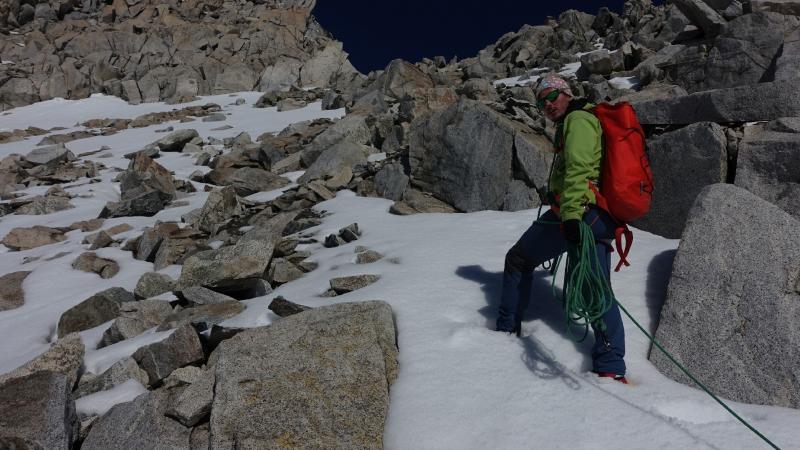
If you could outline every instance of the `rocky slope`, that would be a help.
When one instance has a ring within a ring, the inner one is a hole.
[[[361,77],[348,61],[341,44],[330,37],[311,16],[314,0],[260,2],[209,0],[186,1],[118,0],[113,2],[65,0],[38,2],[11,0],[0,5],[0,93],[0,109],[6,109],[56,97],[79,99],[98,92],[119,96],[133,103],[165,100],[180,102],[200,95],[251,90],[281,90],[293,85],[323,87],[345,85]]]
[[[64,241],[70,231],[92,232],[71,267],[113,280],[120,269],[101,250],[120,249],[157,270],[182,264],[178,280],[155,272],[142,276],[135,292],[104,290],[63,313],[58,324],[59,344],[11,377],[0,390],[3,397],[34,386],[57,399],[54,411],[21,426],[10,409],[0,413],[19,432],[7,438],[65,447],[76,441],[97,449],[122,440],[132,447],[154,446],[153,436],[164,437],[177,449],[210,443],[222,449],[274,438],[275,445],[329,448],[334,441],[357,447],[379,447],[389,388],[397,372],[395,331],[389,307],[380,302],[313,310],[276,299],[274,312],[295,316],[248,332],[218,324],[242,312],[241,300],[262,296],[317,269],[299,243],[333,247],[352,245],[361,232],[356,223],[318,241],[303,231],[324,223],[324,214],[313,207],[344,189],[394,200],[393,214],[529,209],[541,204],[536,189],[546,186],[553,128],[536,110],[530,85],[543,71],[558,70],[570,77],[575,91],[594,101],[630,101],[646,128],[656,188],[652,212],[634,226],[670,238],[682,238],[659,330],[678,355],[715,354],[715,340],[697,338],[709,327],[701,316],[692,318],[690,296],[731,323],[731,361],[769,362],[779,375],[768,379],[771,392],[752,393],[753,373],[743,370],[730,377],[710,377],[711,388],[737,400],[797,407],[800,385],[787,375],[796,356],[781,359],[767,338],[790,344],[798,339],[790,325],[768,334],[772,317],[798,322],[797,266],[784,245],[785,234],[755,230],[797,229],[800,148],[799,1],[679,0],[658,8],[646,0],[628,0],[621,16],[602,8],[596,15],[570,10],[549,22],[507,34],[472,58],[449,62],[439,56],[414,63],[398,60],[364,78],[353,70],[338,45],[312,19],[313,2],[158,2],[119,0],[110,4],[57,2],[6,6],[8,35],[3,42],[1,100],[7,108],[57,96],[79,98],[98,91],[135,101],[184,101],[203,94],[257,89],[266,92],[253,107],[289,111],[319,100],[325,110],[345,108],[343,118],[300,121],[278,132],[213,139],[190,129],[174,130],[166,123],[226,121],[226,106],[207,104],[133,118],[96,118],[67,133],[30,128],[4,132],[1,143],[47,135],[36,149],[0,161],[2,215],[46,215],[73,208],[70,182],[88,182],[113,171],[120,193],[94,216],[66,227],[15,227],[2,240],[7,249],[23,252]],[[98,347],[135,342],[149,329],[174,330],[169,338],[144,345],[129,357],[99,373],[82,373],[83,348],[71,334],[112,321]],[[68,148],[74,141],[157,126],[164,136],[129,153],[127,165],[111,169],[100,161],[103,150],[77,155]],[[111,389],[131,378],[148,387],[148,393],[98,416],[86,416],[78,433],[72,399]],[[104,220],[151,217],[190,198],[198,190],[210,191],[204,203],[173,221],[155,221],[128,236],[129,229],[104,226]],[[4,275],[3,310],[24,305],[24,270]],[[268,415],[276,413],[275,392],[292,418],[251,424],[238,419],[243,401]],[[375,282],[379,277],[367,273],[331,280],[326,296],[342,295]],[[171,173],[162,163],[175,155],[193,159],[199,170],[189,176]],[[729,241],[766,239],[778,258],[750,256],[758,249]],[[712,374],[720,362],[686,359],[690,370]],[[383,257],[367,248],[357,248],[357,263],[369,264]],[[266,202],[242,198],[280,188],[284,192]],[[330,408],[328,393],[346,401],[346,413]],[[754,279],[750,269],[755,266],[779,275]],[[683,381],[654,353],[652,360],[670,376]],[[306,421],[322,424],[302,435],[296,424]],[[305,171],[290,188],[286,173]],[[138,424],[123,434],[117,425],[130,422]],[[17,192],[43,186],[35,197]],[[40,431],[56,422],[52,437]]]

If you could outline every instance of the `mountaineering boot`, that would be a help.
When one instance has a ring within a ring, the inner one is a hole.
[[[624,375],[617,374],[606,372],[595,372],[599,378],[610,378],[616,381],[618,381],[624,384],[628,384],[628,381]]]
[[[521,337],[521,325],[517,325],[511,330],[503,329],[499,328],[499,327],[495,329],[495,331],[502,332],[506,333],[510,335],[513,334],[517,336],[517,337]]]

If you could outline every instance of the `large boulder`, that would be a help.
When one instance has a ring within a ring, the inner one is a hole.
[[[417,91],[414,97],[406,96],[399,105],[398,118],[401,122],[411,122],[417,117],[423,116],[426,113],[443,109],[452,105],[458,102],[459,96],[452,87],[441,86]],[[388,142],[388,149],[403,145],[397,142],[399,136],[395,133]],[[386,141],[383,145],[387,145]]]
[[[186,301],[195,306],[218,304],[234,300],[233,298],[228,296],[200,286],[195,286],[182,289],[180,293],[181,295]]]
[[[325,150],[346,139],[357,144],[370,144],[372,137],[372,131],[366,121],[366,117],[356,114],[348,114],[315,137],[310,144],[305,147],[300,154],[302,163],[307,167],[311,166],[314,162]]]
[[[139,301],[123,303],[120,307],[119,316],[104,333],[98,347],[104,347],[139,335],[150,329],[159,325],[174,311],[168,301],[157,299],[147,299]]]
[[[374,178],[376,190],[378,194],[388,199],[395,200],[401,200],[405,191],[409,186],[409,178],[404,169],[402,163],[391,163],[386,165],[376,173]]]
[[[202,361],[204,357],[202,346],[195,330],[189,325],[184,325],[177,329],[165,340],[139,348],[132,356],[143,370],[147,372],[150,385],[157,384],[176,369],[190,364],[194,364]]]
[[[401,59],[395,59],[389,63],[384,71],[372,85],[385,95],[397,100],[402,100],[405,96],[416,97],[425,90],[434,87],[433,79],[424,72],[412,64]]]
[[[33,198],[31,202],[24,205],[18,208],[15,213],[19,215],[43,215],[74,208],[67,197],[50,195],[52,196],[37,196]]]
[[[28,376],[12,380],[0,385],[0,448],[9,449],[44,449],[70,450],[78,436],[79,425],[74,402],[70,395],[72,387],[65,375],[51,372],[39,372]]]
[[[370,154],[379,152],[375,148],[350,141],[349,139],[345,139],[324,150],[313,163],[298,180],[299,183],[307,183],[313,180],[333,176],[344,170],[350,169],[359,164],[367,164],[367,158]]]
[[[207,199],[202,208],[197,221],[198,228],[203,231],[212,235],[216,234],[219,227],[227,223],[231,218],[239,215],[243,209],[240,203],[233,187],[228,186],[223,188],[214,190],[208,195]]]
[[[388,410],[389,389],[397,374],[396,332],[390,306],[383,302],[372,301],[360,303],[345,303],[306,311],[280,320],[268,326],[247,330],[220,344],[216,352],[214,399],[211,415],[212,447],[217,449],[298,447],[321,448],[381,448],[385,417]]]
[[[199,252],[187,258],[183,264],[178,285],[182,287],[202,286],[212,288],[223,288],[251,283],[264,277],[276,242],[280,235],[264,239],[247,239],[241,238],[235,245]]]
[[[75,385],[82,367],[85,351],[84,345],[80,337],[77,333],[73,333],[55,342],[48,350],[9,373],[0,376],[0,384],[10,379],[22,377],[41,372],[49,372],[58,373],[66,376],[67,382],[70,388]]]
[[[204,305],[182,309],[167,316],[157,330],[159,331],[190,324],[197,330],[202,332],[221,322],[238,314],[245,310],[245,305],[235,300],[231,300],[226,302]]]
[[[634,223],[635,227],[672,239],[680,238],[685,222],[696,197],[704,187],[712,184],[725,182],[728,170],[727,155],[727,142],[724,130],[715,123],[704,122],[690,125],[682,129],[664,134],[648,142],[648,155],[655,182],[650,212],[643,218]]]
[[[98,218],[108,218],[138,216],[144,216],[149,217],[155,215],[165,207],[167,203],[163,194],[158,191],[152,190],[143,193],[140,195],[130,199],[117,202],[108,202],[101,212]]]
[[[311,59],[307,61],[300,72],[300,82],[302,86],[315,87],[323,87],[333,85],[337,79],[349,79],[352,75],[357,74],[356,70],[347,59],[348,54],[344,50],[341,42],[332,41]]]
[[[190,429],[185,427],[178,422],[166,416],[165,412],[174,404],[182,390],[176,389],[162,389],[140,395],[132,401],[116,405],[94,423],[81,447],[85,450],[105,450],[113,448],[128,449],[190,449]]]
[[[751,0],[752,9],[754,10],[775,12],[786,15],[800,16],[800,1],[796,0]]]
[[[615,71],[624,70],[622,51],[610,52],[604,48],[599,50],[584,54],[580,57],[581,67],[591,74],[608,75]]]
[[[14,228],[2,239],[1,243],[12,250],[26,250],[63,241],[66,240],[65,230],[63,229],[37,225],[29,228]]]
[[[155,142],[154,145],[157,146],[160,151],[169,152],[181,152],[186,144],[199,136],[198,132],[193,129],[185,129],[172,132],[163,138]]]
[[[25,157],[26,161],[34,165],[54,165],[68,160],[70,153],[68,149],[62,144],[36,148],[29,152]]]
[[[516,134],[530,132],[523,126],[511,121],[482,103],[462,98],[458,103],[446,109],[415,119],[411,126],[409,158],[411,167],[412,185],[433,194],[438,198],[465,212],[490,209],[501,210],[513,176],[514,147]]]
[[[176,281],[168,275],[156,272],[145,272],[139,279],[134,290],[134,294],[137,298],[141,298],[145,299],[153,297],[172,291],[176,286]]]
[[[206,244],[203,234],[192,228],[187,227],[170,233],[163,238],[153,259],[154,267],[155,270],[160,270],[172,264],[180,264],[190,255],[209,248]]]
[[[800,293],[797,281],[800,270],[800,222],[784,211],[745,190],[730,184],[716,184],[703,189],[691,211],[674,262],[666,298],[655,337],[681,363],[716,394],[740,402],[800,408],[800,380],[794,375],[800,364],[800,338],[796,325],[800,319]],[[658,350],[653,347],[649,358],[667,377],[691,385],[690,380]]]
[[[783,47],[780,55],[777,59],[775,65],[775,80],[792,80],[800,70],[800,28],[794,30],[791,34],[785,37]],[[800,0],[796,4],[800,11]],[[800,12],[796,15],[800,16]]]
[[[100,214],[101,218],[132,216],[150,216],[154,215],[164,208],[168,203],[176,198],[177,193],[173,178],[170,172],[143,152],[139,152],[129,164],[128,169],[119,175],[121,197],[119,202],[109,202]]]
[[[279,57],[274,64],[265,68],[260,77],[259,81],[258,90],[264,92],[284,91],[298,84],[302,62],[284,57]]]
[[[82,375],[78,386],[75,390],[73,395],[77,398],[97,392],[108,390],[129,380],[133,379],[143,385],[148,385],[148,374],[138,366],[133,358],[127,357],[115,363],[101,374],[97,375],[87,372]]]
[[[648,125],[666,124],[677,125],[708,121],[721,123],[734,122],[766,121],[786,117],[800,116],[800,80],[795,79],[787,81],[781,81],[700,92],[677,98],[663,99],[642,102],[633,104],[641,124]]]
[[[190,385],[177,399],[175,404],[172,405],[166,413],[167,416],[174,418],[184,425],[188,427],[194,426],[202,420],[208,418],[213,403],[215,378],[213,369],[202,373],[195,382]]]
[[[673,0],[673,4],[693,23],[703,30],[706,37],[711,38],[717,35],[727,22],[710,4],[704,0]]]
[[[129,164],[127,169],[120,177],[120,184],[121,196],[123,200],[128,200],[136,197],[147,191],[157,191],[162,194],[166,201],[174,199],[176,195],[176,191],[173,178],[169,170],[166,169],[144,153],[137,153],[133,160]]]
[[[29,271],[19,271],[3,275],[0,279],[0,311],[3,311],[18,308],[24,304],[24,297],[23,282],[31,272]]]
[[[61,316],[58,323],[57,330],[58,336],[62,337],[70,333],[87,330],[95,327],[114,319],[120,315],[120,308],[122,303],[135,301],[136,299],[133,294],[123,288],[113,287],[95,294],[64,312]]]
[[[539,134],[528,132],[517,132],[514,137],[514,168],[518,171],[517,175],[527,186],[531,186],[537,188],[546,187],[549,180],[550,168],[553,161],[553,144],[547,137]]]
[[[237,194],[241,196],[247,196],[258,192],[271,191],[286,186],[291,183],[285,178],[263,169],[251,167],[242,167],[232,172],[225,181],[225,184],[232,186]]]
[[[667,78],[682,86],[690,92],[749,85],[774,80],[774,62],[776,57],[780,56],[784,41],[784,17],[777,14],[760,12],[742,15],[721,27],[719,35],[709,44],[690,43],[666,47],[653,57],[648,59],[644,64],[653,64],[663,70]],[[704,3],[699,0],[689,0],[694,3]]]
[[[752,136],[746,137],[739,146],[735,184],[780,207],[796,217],[800,218],[800,152],[800,134],[768,131]]]
[[[120,268],[116,261],[106,258],[101,257],[93,252],[85,252],[73,261],[72,266],[74,269],[86,272],[92,272],[97,274],[104,279],[111,278],[119,272]]]

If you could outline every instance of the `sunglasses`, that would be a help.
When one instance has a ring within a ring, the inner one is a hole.
[[[558,98],[561,93],[562,92],[558,90],[554,90],[545,96],[537,100],[536,105],[539,110],[544,109],[546,102],[554,102]]]

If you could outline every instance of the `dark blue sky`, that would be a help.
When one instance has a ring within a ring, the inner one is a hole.
[[[313,14],[325,29],[332,33],[336,39],[343,42],[345,50],[350,54],[350,60],[358,70],[365,74],[372,70],[384,68],[391,59],[400,58],[411,61],[418,61],[424,57],[442,55],[449,59],[456,55],[460,58],[475,56],[479,50],[494,42],[504,33],[517,30],[524,24],[538,25],[543,23],[548,15],[556,17],[560,13],[569,9],[576,9],[595,14],[600,7],[604,6],[621,13],[624,0],[569,0],[565,1],[519,0],[397,0],[393,1],[375,0],[317,0]]]

